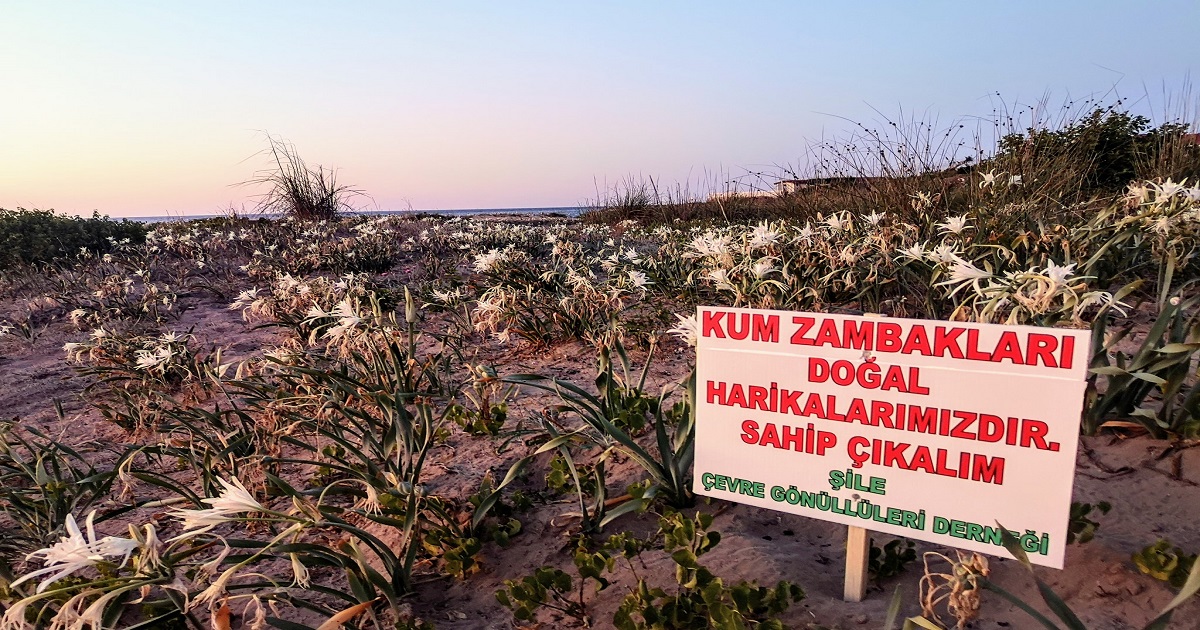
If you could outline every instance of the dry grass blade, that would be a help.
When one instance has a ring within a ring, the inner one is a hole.
[[[232,630],[231,621],[232,614],[227,602],[222,602],[221,606],[213,611],[211,615],[211,625],[214,630]]]
[[[337,613],[320,625],[316,630],[339,630],[343,625],[366,611],[380,599],[376,599],[352,606]]]

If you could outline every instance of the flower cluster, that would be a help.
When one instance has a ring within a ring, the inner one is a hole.
[[[193,348],[194,336],[170,331],[155,335],[141,335],[118,332],[101,327],[93,330],[85,341],[66,343],[63,347],[69,361],[81,365],[84,372],[104,376],[111,384],[118,384],[127,389],[133,386],[160,388],[170,391],[178,389],[185,383],[204,379],[219,378],[232,366],[221,363],[221,352],[214,352],[202,357]]]
[[[28,553],[26,563],[40,562],[43,567],[27,571],[8,586],[14,589],[41,577],[33,592],[11,604],[0,620],[0,630],[32,630],[25,616],[32,608],[63,600],[47,620],[53,628],[76,629],[108,627],[103,621],[110,608],[121,604],[121,594],[140,591],[144,598],[156,585],[183,595],[184,609],[193,609],[206,603],[216,608],[218,603],[230,601],[231,580],[249,561],[243,560],[223,569],[232,550],[227,543],[214,547],[210,540],[200,536],[222,523],[248,518],[260,513],[287,521],[288,515],[273,512],[255,499],[237,478],[218,480],[223,489],[217,497],[202,499],[210,507],[206,509],[175,509],[169,515],[182,522],[182,532],[170,540],[162,541],[153,522],[129,527],[130,537],[108,536],[98,537],[95,526],[96,511],[89,512],[82,530],[73,515],[67,514],[65,524],[66,534],[54,545]],[[290,518],[292,525],[284,534],[293,536],[304,527],[303,519]],[[61,581],[70,575],[78,579],[63,586]],[[96,571],[96,577],[89,578],[82,574],[89,569]],[[237,596],[258,602],[258,595]],[[186,595],[197,590],[197,595],[189,600]],[[204,555],[210,547],[216,555]],[[285,536],[278,536],[274,542],[285,540]]]

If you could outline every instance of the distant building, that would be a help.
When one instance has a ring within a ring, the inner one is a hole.
[[[778,181],[775,186],[775,193],[778,195],[790,195],[804,189],[828,187],[837,184],[848,184],[857,181],[857,178],[849,177],[831,177],[827,178],[787,179]]]
[[[746,191],[735,190],[718,193],[712,193],[708,195],[707,201],[719,201],[737,198],[773,198],[779,195],[778,191],[756,190],[748,190]]]
[[[804,180],[794,179],[779,180],[775,186],[776,192],[781,195],[788,195],[793,194],[806,186]]]

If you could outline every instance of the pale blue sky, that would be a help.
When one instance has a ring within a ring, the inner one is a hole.
[[[250,178],[263,161],[247,158],[263,147],[261,129],[291,140],[308,162],[340,167],[340,178],[369,192],[380,208],[451,208],[573,205],[596,195],[595,186],[634,174],[703,186],[702,180],[799,162],[807,140],[843,130],[847,123],[826,113],[867,121],[873,110],[930,112],[946,123],[962,114],[988,115],[998,91],[1006,101],[1034,102],[1050,91],[1054,101],[1117,89],[1123,96],[1160,98],[1164,87],[1177,96],[1200,57],[1200,2],[1041,2],[844,2],[396,3],[387,2],[1,3],[0,18],[0,207],[33,207],[124,215],[215,212],[243,205],[254,191],[229,185]]]

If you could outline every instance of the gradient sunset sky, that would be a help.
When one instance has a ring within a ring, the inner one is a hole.
[[[204,214],[251,206],[254,189],[234,186],[265,166],[263,130],[291,141],[307,162],[338,167],[340,180],[368,192],[379,210],[575,206],[630,174],[698,187],[745,173],[800,165],[807,141],[847,129],[847,119],[866,121],[904,109],[947,122],[962,115],[989,115],[1000,94],[1005,102],[1035,103],[1049,92],[1054,102],[1115,91],[1161,119],[1164,89],[1177,100],[1200,58],[1200,2],[1037,1],[1033,2],[422,2],[5,2],[0,10],[0,205],[119,216]]]

